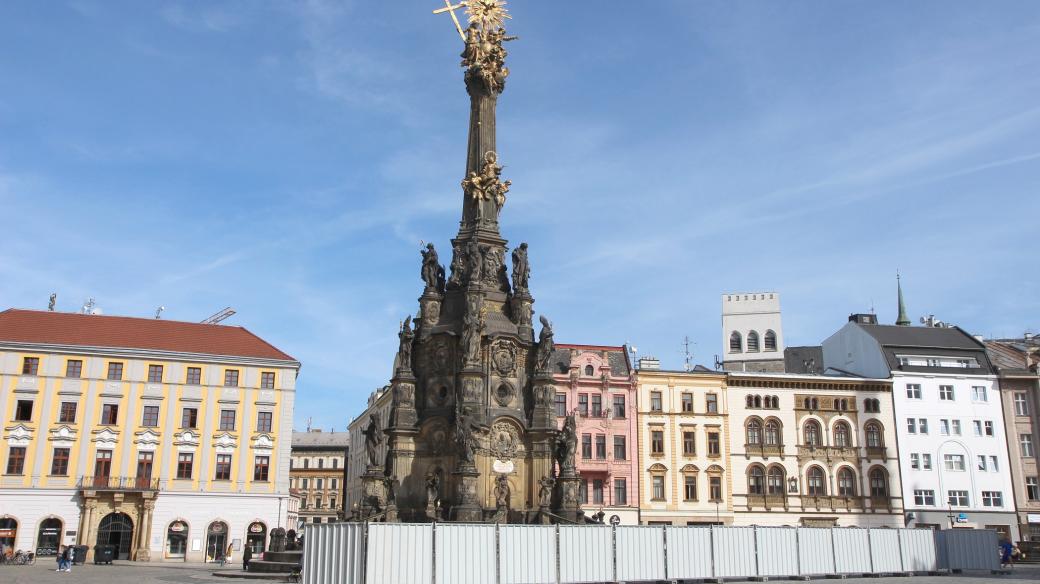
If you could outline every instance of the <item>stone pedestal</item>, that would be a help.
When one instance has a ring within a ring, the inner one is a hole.
[[[410,370],[399,369],[392,381],[393,405],[389,422],[390,428],[411,429],[416,425],[417,413],[415,405],[416,385],[415,377]]]
[[[369,465],[361,478],[362,484],[362,495],[360,509],[362,518],[368,518],[384,510],[385,502],[385,482],[384,470],[382,466]]]
[[[532,410],[531,429],[550,430],[555,431],[557,427],[557,418],[555,410],[555,402],[556,390],[551,373],[537,373],[531,386],[535,405]]]
[[[534,340],[534,331],[532,321],[532,308],[534,300],[528,292],[524,290],[513,295],[510,300],[510,310],[517,325],[518,331],[523,340],[533,342]]]
[[[460,522],[483,522],[483,510],[479,503],[478,490],[479,472],[473,467],[459,469],[452,474],[455,476],[457,493],[456,504],[452,509],[452,520]]]
[[[554,513],[567,521],[580,522],[583,515],[580,505],[579,486],[581,481],[580,476],[572,469],[565,469],[556,480],[557,498],[557,508]]]
[[[416,324],[418,334],[420,341],[424,341],[429,338],[433,328],[438,322],[444,298],[444,296],[433,289],[427,288],[419,299],[421,314]]]

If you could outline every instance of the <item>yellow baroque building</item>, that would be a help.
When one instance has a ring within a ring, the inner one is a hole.
[[[218,559],[230,545],[238,557],[246,544],[256,551],[264,550],[271,529],[287,526],[289,507],[289,461],[295,385],[300,363],[242,327],[148,319],[11,309],[0,313],[0,410],[3,443],[0,452],[0,547],[48,552],[63,544],[98,545],[114,545],[118,559],[204,561]]]
[[[727,418],[726,373],[705,370],[683,371],[664,371],[656,368],[656,362],[643,359],[637,374],[637,384],[640,522],[649,525],[686,525],[729,524],[733,522],[730,473],[728,469],[730,439]]]

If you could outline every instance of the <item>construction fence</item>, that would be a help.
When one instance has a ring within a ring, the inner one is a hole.
[[[926,529],[848,528],[624,526],[349,523],[307,524],[304,535],[303,583],[315,584],[551,584],[680,580],[800,577],[859,574],[905,574],[937,571],[941,569],[986,570],[999,568],[996,533],[964,529],[936,532]]]

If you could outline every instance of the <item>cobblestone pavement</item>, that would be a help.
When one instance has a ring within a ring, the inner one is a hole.
[[[197,584],[256,584],[260,582],[279,582],[277,580],[233,579],[212,576],[214,571],[223,570],[233,571],[237,569],[191,564],[143,564],[119,562],[111,566],[82,565],[74,567],[72,573],[56,573],[53,561],[41,561],[32,566],[0,566],[0,584],[163,584],[174,583]],[[843,580],[844,584],[997,584],[1002,581],[1019,581],[1040,582],[1040,565],[1015,567],[1009,574],[969,573],[946,576],[927,576],[879,578],[850,578]],[[813,582],[836,582],[828,579],[821,579]]]
[[[213,576],[213,572],[222,570],[233,571],[241,570],[241,566],[222,568],[216,565],[115,562],[112,566],[87,564],[74,566],[71,573],[55,573],[56,563],[50,558],[45,558],[30,566],[0,566],[0,584],[164,584],[175,583],[198,584],[256,584],[260,582],[279,582],[279,580],[268,580],[225,578]]]

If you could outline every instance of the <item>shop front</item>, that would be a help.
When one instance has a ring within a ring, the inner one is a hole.
[[[39,556],[56,556],[60,545],[63,523],[60,519],[51,517],[40,522],[37,536],[36,553]]]
[[[261,522],[255,522],[249,525],[246,542],[255,558],[265,551],[265,546],[267,534],[267,529],[265,524]]]
[[[184,560],[186,557],[188,541],[188,526],[186,522],[178,520],[171,523],[167,530],[167,543],[164,556],[167,559],[177,559]]]
[[[0,552],[5,554],[9,551],[15,551],[15,544],[18,528],[18,521],[11,517],[0,517]]]

